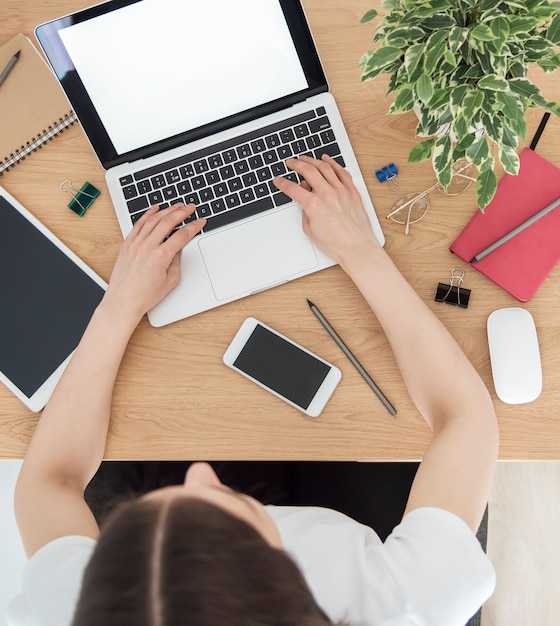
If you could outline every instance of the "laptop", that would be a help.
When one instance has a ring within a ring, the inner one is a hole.
[[[301,208],[273,185],[272,178],[280,174],[298,182],[298,177],[285,167],[285,159],[305,154],[319,158],[325,151],[349,171],[360,192],[376,237],[383,246],[384,237],[338,110],[327,83],[300,0],[112,0],[37,26],[35,34],[79,119],[92,146],[106,172],[106,181],[124,238],[138,218],[154,203],[163,208],[177,202],[195,202],[198,216],[207,217],[207,227],[182,250],[180,284],[147,314],[152,325],[161,326],[282,284],[333,265],[334,261],[315,247],[302,231]]]

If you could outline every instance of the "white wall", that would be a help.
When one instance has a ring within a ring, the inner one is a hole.
[[[20,590],[22,572],[25,562],[25,556],[17,530],[13,509],[13,497],[15,485],[22,461],[0,461],[0,626],[7,626],[4,615],[5,607],[9,602]]]

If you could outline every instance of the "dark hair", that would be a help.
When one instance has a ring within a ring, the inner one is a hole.
[[[166,501],[137,500],[121,506],[107,522],[84,574],[83,583],[72,626],[315,626],[331,623],[316,603],[298,567],[284,551],[271,547],[253,527],[212,504],[193,498],[177,498]]]

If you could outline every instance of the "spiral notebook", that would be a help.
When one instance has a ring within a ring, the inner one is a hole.
[[[14,166],[31,153],[38,149],[77,120],[56,78],[31,41],[24,34],[20,34],[0,47],[0,71],[6,66],[15,53],[21,51],[19,59],[0,88],[0,116],[2,128],[0,135],[0,174]]]

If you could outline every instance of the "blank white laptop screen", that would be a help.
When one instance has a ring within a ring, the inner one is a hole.
[[[167,0],[163,16],[160,0],[145,0],[63,29],[59,34],[117,152],[121,154],[198,127],[308,88],[306,79],[278,0]],[[161,114],[163,98],[166,102],[165,116]],[[240,20],[238,15],[250,15],[252,19]],[[134,28],[126,27],[134,22]]]

